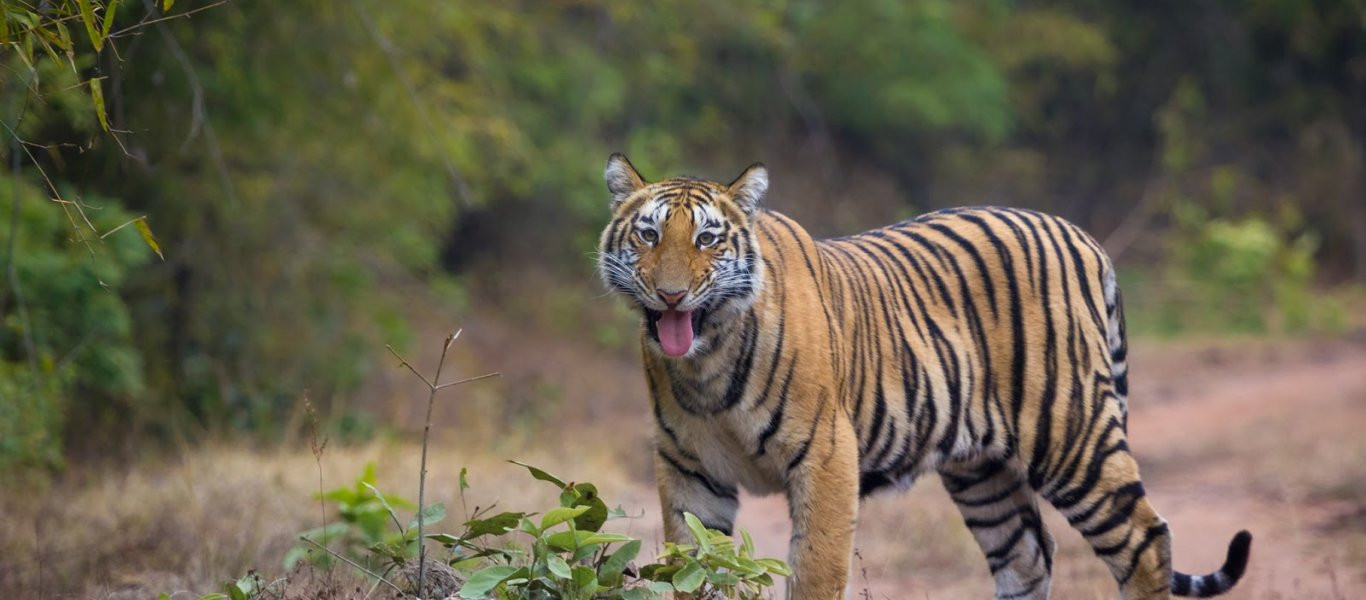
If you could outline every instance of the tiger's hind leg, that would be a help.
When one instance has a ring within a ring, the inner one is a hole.
[[[1118,583],[1122,599],[1169,599],[1172,593],[1171,538],[1167,524],[1152,507],[1145,494],[1134,459],[1129,452],[1121,428],[1112,427],[1109,436],[1102,435],[1093,452],[1066,476],[1059,476],[1050,484],[1044,485],[1041,491],[1082,535],[1106,564]]]
[[[939,470],[943,482],[985,555],[995,581],[997,598],[1026,599],[1044,599],[1049,593],[1054,541],[1041,520],[1036,496],[1016,460],[981,459],[976,461],[944,464]]]

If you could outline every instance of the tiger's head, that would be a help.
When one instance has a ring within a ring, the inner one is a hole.
[[[602,234],[599,249],[599,271],[607,287],[624,295],[643,312],[649,346],[672,358],[705,352],[712,347],[703,324],[720,324],[738,315],[753,302],[763,280],[761,259],[752,221],[769,183],[763,164],[752,165],[728,185],[686,177],[673,178],[653,183],[645,181],[622,153],[610,156],[604,174],[611,197],[612,218]]]

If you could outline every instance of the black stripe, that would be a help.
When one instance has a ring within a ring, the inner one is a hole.
[[[699,472],[688,469],[661,449],[656,452],[672,468],[679,473],[699,483],[704,487],[714,496],[725,499],[738,500],[738,492],[736,488],[718,482]]]
[[[813,419],[811,428],[806,439],[790,461],[785,471],[790,475],[793,470],[804,460],[808,453],[816,432],[817,427],[823,414],[825,406],[825,398],[823,397],[819,401],[818,409],[815,419]]]
[[[769,438],[777,432],[782,422],[787,401],[789,388],[797,363],[797,354],[794,350],[793,356],[779,393],[779,401],[778,405],[771,415],[770,419],[758,439],[758,447],[755,455],[763,455],[766,451],[765,445]]]

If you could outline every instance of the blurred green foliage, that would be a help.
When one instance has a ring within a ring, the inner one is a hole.
[[[1323,278],[1366,277],[1366,165],[1366,82],[1362,0],[1163,2],[876,0],[835,4],[808,0],[609,2],[355,0],[227,3],[181,0],[162,21],[164,4],[123,2],[109,15],[104,1],[68,1],[6,13],[2,118],[28,145],[6,144],[10,178],[26,192],[8,196],[0,213],[21,215],[20,251],[3,258],[24,268],[5,290],[1,414],[21,415],[23,436],[3,436],[4,451],[26,463],[57,465],[61,438],[75,427],[111,430],[131,422],[157,430],[186,426],[268,430],[305,388],[316,398],[345,397],[365,380],[383,344],[412,337],[415,303],[504,301],[529,286],[593,285],[586,256],[606,211],[599,172],[609,151],[625,150],[648,176],[688,171],[722,178],[756,158],[791,160],[774,189],[832,189],[870,172],[886,174],[893,197],[858,198],[859,203],[891,203],[896,215],[961,204],[1016,204],[1062,214],[1103,237],[1143,204],[1142,237],[1121,260],[1153,264],[1132,315],[1167,301],[1219,305],[1225,292],[1250,305],[1224,311],[1215,329],[1291,331],[1321,327],[1312,288]],[[74,238],[94,233],[66,221],[58,195],[99,209],[100,233],[142,214],[161,241],[165,261],[151,261],[130,227],[97,244],[94,258]],[[581,289],[559,295],[542,320],[587,331],[602,347],[630,347],[631,331],[584,321],[582,305],[596,299]],[[1183,279],[1226,291],[1185,292]]]
[[[12,275],[5,275],[11,286],[0,302],[0,410],[0,473],[15,467],[54,467],[62,464],[64,426],[69,419],[86,427],[118,421],[118,413],[135,405],[145,391],[142,358],[133,342],[133,322],[122,298],[103,287],[118,288],[132,270],[144,264],[151,253],[130,226],[91,243],[95,250],[70,242],[71,227],[62,209],[46,200],[30,183],[0,174],[0,202],[19,211],[0,211],[0,231],[12,232]],[[87,211],[96,226],[108,231],[129,221],[132,216],[111,199],[86,196],[85,202],[95,207]],[[16,194],[23,200],[11,202]]]
[[[1166,281],[1150,309],[1157,322],[1151,323],[1156,331],[1166,334],[1198,332],[1209,333],[1338,333],[1346,327],[1346,308],[1329,297],[1319,296],[1314,287],[1314,251],[1318,241],[1311,233],[1294,234],[1292,226],[1255,215],[1236,220],[1211,218],[1198,205],[1183,205],[1178,212],[1183,227],[1169,241],[1172,259],[1165,268]]]

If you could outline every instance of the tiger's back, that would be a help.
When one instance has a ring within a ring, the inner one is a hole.
[[[1032,485],[1056,476],[1059,459],[1075,444],[1084,444],[1081,425],[1116,418],[1122,422],[1127,384],[1126,347],[1113,270],[1102,250],[1087,234],[1060,218],[1026,210],[984,207],[943,210],[881,229],[816,243],[825,273],[825,288],[842,354],[844,393],[860,439],[861,492],[865,494],[948,461],[1014,456],[1030,467]]]

